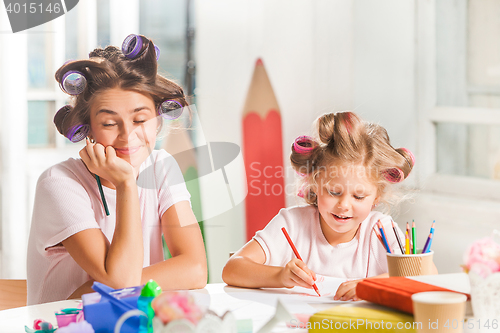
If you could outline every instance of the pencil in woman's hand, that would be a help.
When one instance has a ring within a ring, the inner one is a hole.
[[[283,228],[281,229],[287,240],[293,251],[295,255],[299,260],[303,261],[294,244],[288,234],[284,226]],[[315,283],[314,282],[313,287],[318,296],[321,296],[317,287]]]

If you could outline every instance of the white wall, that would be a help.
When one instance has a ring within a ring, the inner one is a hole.
[[[28,229],[28,213],[26,172],[27,168],[27,105],[26,101],[27,71],[26,62],[27,34],[16,35],[12,34],[6,11],[0,9],[0,45],[8,45],[9,52],[2,52],[0,63],[0,112],[1,116],[0,131],[0,155],[1,219],[1,256],[0,277],[19,278],[24,278],[26,274],[26,265],[19,265],[19,258],[26,258]],[[23,65],[16,66],[19,62]]]

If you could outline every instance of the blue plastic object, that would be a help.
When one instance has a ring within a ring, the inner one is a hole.
[[[137,302],[143,286],[120,289],[115,290],[103,284],[98,283],[94,283],[93,289],[99,292],[82,295],[83,309],[86,321],[90,323],[94,329],[96,333],[113,333],[115,325],[120,316],[127,311],[131,309],[137,309]],[[140,322],[139,317],[134,317],[127,320],[122,326],[121,333],[137,333]]]

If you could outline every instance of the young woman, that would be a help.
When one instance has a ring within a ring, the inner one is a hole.
[[[157,74],[157,49],[151,41],[144,36],[132,35],[125,40],[122,50],[112,46],[90,52],[89,59],[67,62],[56,73],[56,78],[64,91],[74,96],[71,104],[60,109],[53,120],[59,131],[73,142],[85,139],[86,145],[80,152],[81,159],[71,158],[48,169],[41,175],[37,184],[28,251],[28,305],[60,300],[91,292],[92,281],[98,281],[116,289],[140,285],[153,278],[164,290],[202,288],[206,285],[207,273],[205,250],[200,230],[190,205],[190,197],[178,166],[174,159],[164,150],[153,150],[157,133],[162,125],[162,120],[187,105],[181,86]],[[172,256],[168,261],[163,258],[162,235]]]

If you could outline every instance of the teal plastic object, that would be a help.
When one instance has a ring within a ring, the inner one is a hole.
[[[137,304],[138,309],[142,311],[147,314],[147,318],[145,317],[140,317],[139,333],[153,333],[153,329],[152,322],[154,315],[154,311],[151,306],[151,303],[156,296],[160,295],[162,291],[160,286],[153,280],[149,280],[142,289],[141,294],[138,299]]]

